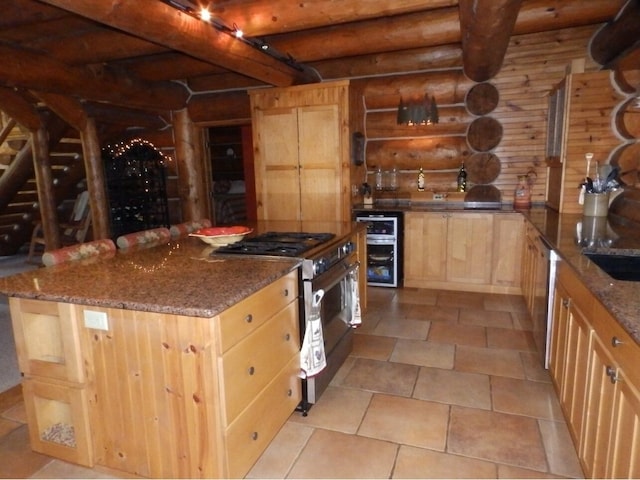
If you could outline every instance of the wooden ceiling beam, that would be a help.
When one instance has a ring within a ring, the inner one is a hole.
[[[475,0],[460,0],[459,6],[460,16],[460,26],[463,56],[464,72],[471,79],[477,82],[482,82],[493,78],[500,70],[518,14],[522,0],[493,0],[489,2],[479,2]]]
[[[95,100],[105,101],[123,105],[165,110],[176,110],[184,108],[189,94],[184,87],[176,83],[143,83],[121,74],[116,74],[105,67],[95,71],[82,67],[70,67],[54,60],[47,56],[33,53],[26,50],[0,45],[0,56],[3,60],[0,64],[0,82],[10,86],[14,85],[37,91],[70,95]]]
[[[0,87],[0,109],[14,119],[24,127],[31,131],[36,130],[43,125],[41,117],[30,101],[13,88]]]
[[[203,60],[263,81],[271,85],[282,86],[317,82],[321,80],[313,70],[303,68],[296,69],[246,44],[202,21],[156,0],[121,0],[117,2],[110,0],[41,0],[47,3],[145,39],[168,47]]]
[[[615,61],[617,56],[622,52],[628,52],[633,45],[638,41],[640,29],[640,0],[630,0],[616,18],[605,25],[595,34],[590,43],[590,53],[593,59],[601,65],[606,65]]]

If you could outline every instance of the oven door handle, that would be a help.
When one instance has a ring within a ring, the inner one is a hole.
[[[370,245],[394,245],[396,241],[396,240],[395,236],[382,236],[376,237],[368,236],[367,239],[367,244]]]
[[[319,277],[317,281],[313,281],[313,290],[316,291],[322,289],[326,292],[332,288],[349,275],[357,270],[360,265],[360,261],[353,262],[355,263],[343,265],[341,269],[340,265],[339,267],[328,270],[326,273]]]

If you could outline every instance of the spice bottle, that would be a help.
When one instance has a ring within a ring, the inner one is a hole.
[[[457,178],[457,191],[460,192],[466,192],[467,173],[464,166],[464,162],[463,162],[459,171]]]
[[[519,209],[526,209],[530,208],[531,204],[531,191],[527,175],[518,175],[518,183],[515,189],[514,194],[514,208]]]
[[[425,179],[424,172],[422,167],[420,167],[417,180],[417,190],[421,192],[425,190]]]
[[[383,190],[383,173],[381,167],[378,167],[375,174],[375,188],[378,192],[379,191]]]

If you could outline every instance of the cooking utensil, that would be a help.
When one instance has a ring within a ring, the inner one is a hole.
[[[590,170],[590,165],[594,154],[592,153],[586,153],[585,156],[587,163],[587,165],[585,177],[585,181],[586,182],[581,185],[580,190],[578,201],[579,204],[582,205],[584,204],[584,199],[585,193],[587,188],[585,183],[586,183],[589,178]]]

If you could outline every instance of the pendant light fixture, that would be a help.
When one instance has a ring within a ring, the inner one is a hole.
[[[425,94],[424,99],[417,101],[410,101],[406,104],[401,96],[397,116],[397,124],[402,124],[411,126],[422,125],[429,125],[438,123],[439,119],[438,108],[434,97],[429,98],[428,94]]]

